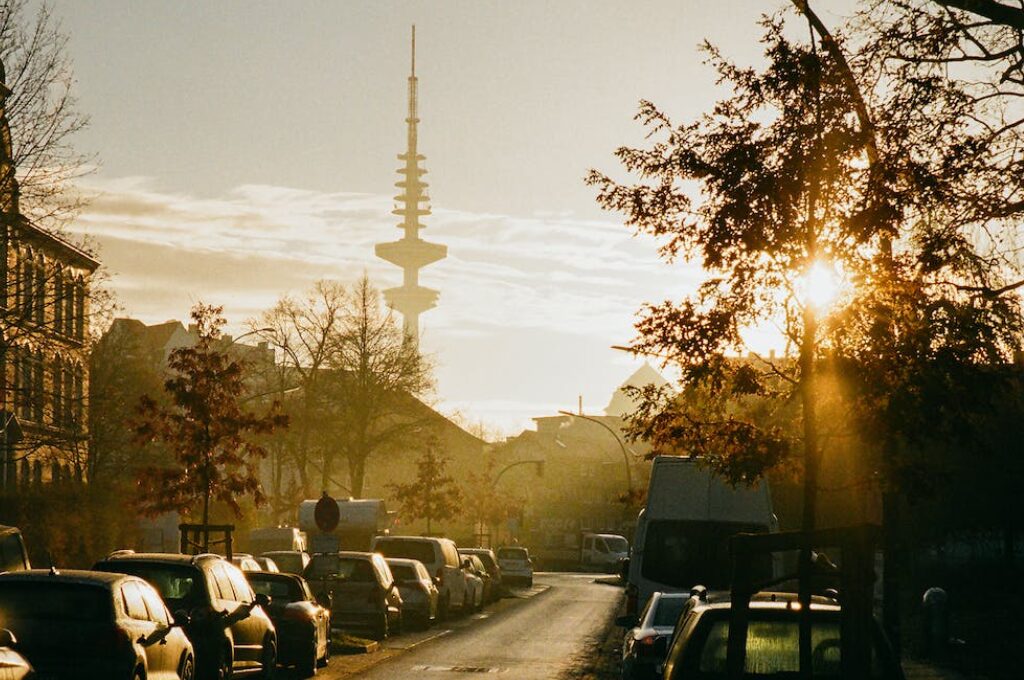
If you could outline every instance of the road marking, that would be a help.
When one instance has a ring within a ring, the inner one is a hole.
[[[404,650],[408,650],[423,644],[437,639],[453,632],[453,629],[444,629],[422,639],[406,644],[394,644],[389,641],[385,646],[389,649]]]
[[[496,667],[453,666],[421,665],[411,666],[410,670],[417,672],[440,672],[463,673],[492,674],[504,673],[507,669]]]
[[[480,613],[473,615],[471,618],[474,620],[481,620],[489,618],[490,614],[486,613]]]

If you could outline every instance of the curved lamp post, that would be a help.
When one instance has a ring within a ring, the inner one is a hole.
[[[574,413],[560,409],[559,414],[583,419],[599,425],[606,430],[614,437],[620,448],[623,456],[625,467],[627,487],[627,494],[631,495],[633,490],[631,469],[629,457],[624,444],[619,436],[611,427],[599,420],[593,417],[577,413]]]

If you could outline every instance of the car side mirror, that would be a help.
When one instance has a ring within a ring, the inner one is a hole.
[[[270,605],[272,598],[266,594],[260,593],[255,594],[255,604],[262,607],[266,607]]]
[[[191,617],[187,611],[183,609],[174,611],[173,616],[173,625],[181,627],[189,625],[191,621]]]
[[[472,569],[472,563],[469,559],[465,559],[462,564],[462,568],[468,570]]]
[[[637,617],[633,615],[623,615],[615,618],[615,625],[619,627],[626,628],[632,628],[636,626],[638,622]]]
[[[17,644],[16,638],[10,630],[6,629],[0,629],[0,647],[12,647]]]

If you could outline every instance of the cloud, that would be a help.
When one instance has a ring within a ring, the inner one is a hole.
[[[698,280],[696,270],[659,263],[654,244],[633,237],[628,229],[611,221],[580,220],[564,214],[521,216],[470,212],[444,207],[425,218],[424,239],[448,245],[449,257],[420,271],[420,282],[441,292],[439,306],[422,317],[425,349],[439,357],[439,385],[450,384],[456,393],[439,395],[443,401],[464,405],[477,401],[490,418],[503,407],[517,423],[549,402],[554,380],[593,385],[587,372],[601,375],[608,395],[625,375],[606,352],[609,345],[630,340],[635,312],[643,302],[680,297]],[[97,196],[74,227],[100,242],[101,257],[129,314],[148,322],[185,317],[195,300],[221,304],[235,327],[272,305],[283,294],[301,292],[320,277],[351,281],[366,271],[381,289],[401,284],[400,270],[374,256],[373,245],[401,237],[390,196],[323,192],[264,185],[241,185],[221,196],[205,197],[159,191],[150,179],[133,177],[113,180],[95,180],[86,189]],[[533,388],[517,388],[516,407],[501,394],[506,387],[487,376],[496,359],[487,351],[497,345],[508,348],[500,373],[533,382]],[[515,337],[530,345],[532,354],[519,353],[501,339]],[[558,351],[557,361],[537,361],[536,354]],[[575,350],[582,344],[592,349],[582,354]],[[550,375],[555,366],[563,375]]]

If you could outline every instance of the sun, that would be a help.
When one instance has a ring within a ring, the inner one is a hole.
[[[817,313],[827,312],[836,302],[842,291],[844,279],[842,275],[832,263],[821,260],[815,260],[796,282],[796,291],[798,299]]]

